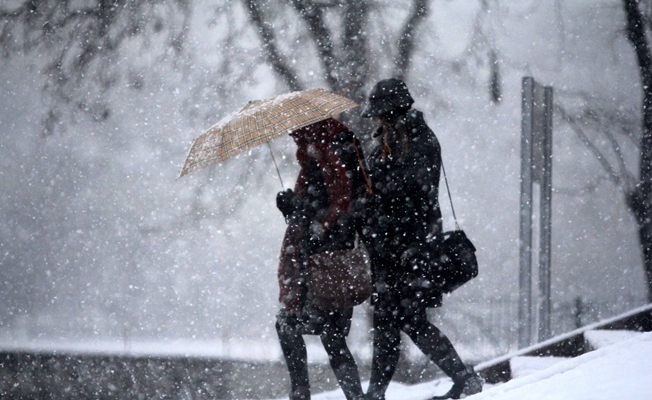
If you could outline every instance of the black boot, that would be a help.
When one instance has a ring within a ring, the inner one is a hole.
[[[482,391],[483,381],[481,377],[474,371],[472,367],[469,367],[465,373],[459,376],[452,378],[454,379],[454,383],[451,389],[445,394],[441,396],[434,396],[429,400],[457,399],[461,399],[471,395],[479,393]]]

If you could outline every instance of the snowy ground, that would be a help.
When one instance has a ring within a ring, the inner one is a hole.
[[[507,383],[495,385],[486,385],[484,392],[467,398],[474,400],[488,399],[501,400],[625,400],[652,400],[652,332],[643,333],[594,331],[587,333],[587,339],[597,350],[569,359],[530,357],[518,357],[512,360],[511,365],[514,378]],[[446,378],[431,382],[409,386],[392,383],[387,393],[387,400],[423,400],[437,394],[444,394],[449,388],[452,382]],[[340,390],[313,395],[313,400],[338,400],[345,399]]]

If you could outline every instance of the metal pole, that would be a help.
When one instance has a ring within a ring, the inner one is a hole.
[[[542,157],[541,164],[543,168],[540,185],[540,204],[541,210],[540,223],[539,281],[539,342],[551,337],[551,232],[552,202],[552,155],[553,91],[552,87],[544,87],[544,116],[542,138]]]
[[[532,132],[534,79],[530,77],[523,77],[522,84],[521,165],[520,226],[519,259],[519,349],[531,345],[532,327],[532,262],[531,255],[532,233],[532,153],[533,137]]]
[[[282,190],[285,190],[284,186],[279,169],[275,158],[269,142],[266,142],[268,148],[270,152],[274,165],[276,169],[277,174],[282,187]]]

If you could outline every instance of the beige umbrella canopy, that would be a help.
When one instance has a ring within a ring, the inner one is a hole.
[[[340,113],[358,106],[358,104],[347,98],[319,88],[315,88],[286,94],[267,99],[251,101],[240,110],[226,117],[210,128],[195,139],[192,144],[181,171],[179,177],[206,166],[224,161],[251,148],[268,142],[283,135],[312,124],[335,116]]]

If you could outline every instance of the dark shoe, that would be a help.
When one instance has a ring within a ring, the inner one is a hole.
[[[455,381],[451,389],[445,395],[432,397],[430,400],[459,399],[462,399],[468,396],[482,392],[483,381],[479,374],[475,373],[472,368],[471,368],[468,374],[465,375],[462,379]]]

